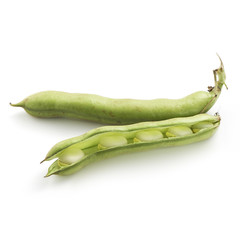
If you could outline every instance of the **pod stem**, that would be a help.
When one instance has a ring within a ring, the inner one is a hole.
[[[217,54],[218,57],[220,61],[220,67],[217,69],[213,70],[215,86],[213,87],[209,86],[208,89],[209,92],[211,92],[212,96],[211,100],[210,100],[202,110],[201,113],[203,113],[207,111],[211,108],[218,98],[220,96],[222,87],[224,85],[228,90],[228,88],[225,82],[226,80],[226,76],[223,63],[219,55]]]
[[[210,92],[212,90],[218,95],[221,91],[223,84],[228,90],[228,88],[225,82],[226,80],[226,76],[223,63],[219,55],[217,54],[218,57],[220,61],[220,67],[217,69],[213,70],[215,85],[215,87],[211,89],[210,88]]]

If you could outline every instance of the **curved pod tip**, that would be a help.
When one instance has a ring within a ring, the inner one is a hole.
[[[10,106],[17,107],[24,107],[24,103],[22,102],[21,102],[14,104],[10,102],[10,104],[9,102]]]
[[[47,174],[43,177],[46,178],[52,175],[52,174],[47,175],[49,174]]]
[[[41,164],[47,160],[45,159],[41,161],[40,164]]]

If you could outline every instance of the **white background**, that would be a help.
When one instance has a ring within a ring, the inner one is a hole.
[[[1,239],[85,239],[232,239],[240,239],[240,211],[239,104],[240,37],[239,32],[240,17],[238,1],[184,1],[136,1],[130,0],[112,1],[54,1],[50,0],[34,1],[20,1],[2,0],[0,4],[0,41],[1,117],[1,213]],[[62,119],[38,119],[30,116],[21,109],[9,107],[9,102],[16,103],[29,95],[40,91],[55,90],[70,92],[91,93],[114,98],[132,98],[143,99],[166,98],[179,98],[199,90],[207,90],[207,86],[214,84],[212,70],[220,66],[216,51],[221,57],[225,66],[229,90],[223,89],[221,97],[210,113],[219,112],[222,118],[221,125],[215,136],[207,141],[186,146],[169,148],[124,155],[92,164],[76,174],[68,177],[53,176],[48,178],[43,178],[50,163],[39,164],[47,152],[56,142],[78,135],[101,125],[93,122]]]

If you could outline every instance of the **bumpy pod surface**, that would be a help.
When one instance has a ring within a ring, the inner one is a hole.
[[[56,144],[47,154],[45,161],[56,159],[54,163],[49,168],[46,176],[54,175],[68,175],[76,172],[93,161],[102,159],[128,152],[137,151],[160,147],[164,147],[182,145],[188,144],[204,140],[212,136],[216,130],[220,123],[220,119],[219,115],[213,116],[206,114],[201,114],[190,117],[182,118],[176,118],[167,120],[152,122],[143,122],[130,125],[120,126],[107,126],[94,129],[80,136],[65,140]]]
[[[56,117],[61,117],[87,120],[109,124],[116,124],[118,125],[149,121],[156,121],[179,117],[186,117],[207,112],[216,102],[221,92],[222,86],[225,85],[225,81],[226,77],[223,65],[221,60],[221,65],[218,69],[214,70],[215,86],[213,87],[209,87],[209,92],[199,91],[180,99],[162,99],[146,100],[124,99],[113,99],[91,94],[70,93],[54,91],[48,91],[37,93],[26,98],[18,104],[11,104],[12,106],[24,108],[26,112],[33,116],[45,118]]]

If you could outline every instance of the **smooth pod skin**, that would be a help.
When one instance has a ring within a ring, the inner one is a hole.
[[[207,139],[214,134],[220,123],[220,117],[217,115],[213,116],[206,114],[201,114],[190,117],[182,118],[176,118],[162,121],[152,122],[143,122],[130,125],[120,126],[107,126],[94,129],[80,136],[74,138],[68,139],[56,144],[48,153],[44,161],[48,161],[53,159],[57,159],[49,168],[46,176],[54,175],[67,175],[72,174],[94,161],[111,157],[123,153],[150,149],[158,147],[165,147],[189,144]],[[79,152],[79,155],[73,157],[72,155]],[[199,130],[194,132],[193,128]],[[69,156],[71,161],[68,161],[68,154]],[[77,159],[73,163],[72,159]],[[62,163],[61,159],[65,159]],[[71,162],[69,165],[65,163]]]
[[[147,121],[156,121],[179,117],[186,117],[207,112],[216,102],[221,92],[222,86],[225,85],[225,81],[226,77],[223,65],[221,60],[221,67],[215,70],[214,69],[215,87],[209,87],[209,92],[199,91],[180,99],[164,99],[146,100],[124,99],[115,99],[89,94],[71,93],[52,91],[48,91],[37,93],[28,97],[19,103],[10,105],[24,108],[26,112],[33,116],[45,118],[56,117],[61,117],[77,119],[83,119],[108,124],[128,124]]]

